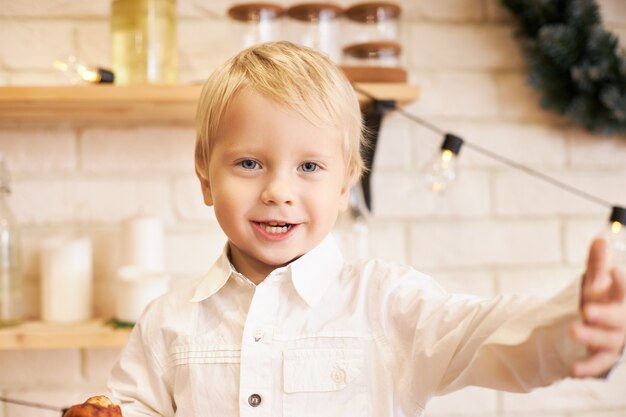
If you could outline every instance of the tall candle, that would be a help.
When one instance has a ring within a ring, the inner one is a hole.
[[[122,225],[122,242],[121,265],[135,265],[153,271],[160,272],[164,270],[164,245],[163,228],[161,220],[157,217],[146,215],[140,215],[125,220]]]
[[[86,238],[78,239],[60,238],[47,239],[42,245],[41,256],[41,289],[42,317],[43,321],[62,322],[69,322],[86,320],[92,317],[92,248],[91,241]]]

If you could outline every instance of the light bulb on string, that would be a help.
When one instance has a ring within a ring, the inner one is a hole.
[[[450,188],[453,184],[458,175],[458,166],[457,157],[463,144],[463,139],[450,133],[446,133],[440,150],[430,162],[426,166],[424,170],[424,179],[429,189],[436,194],[442,194]]]
[[[614,206],[612,209],[608,224],[602,236],[607,240],[609,255],[609,266],[614,267],[618,266],[626,270],[626,208],[618,206]]]
[[[75,84],[87,82],[90,83],[113,83],[114,79],[114,74],[109,70],[88,65],[73,55],[71,55],[61,59],[54,61],[52,65],[55,69],[63,73],[67,78],[71,84]]]

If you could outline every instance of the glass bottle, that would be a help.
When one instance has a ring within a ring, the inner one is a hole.
[[[111,17],[112,49],[112,60],[116,84],[172,84],[177,82],[178,74],[177,31],[177,23],[176,0],[115,0],[112,2]]]
[[[293,42],[315,49],[325,54],[335,63],[339,63],[341,58],[341,52],[339,38],[340,21],[339,19],[343,12],[343,8],[333,3],[319,2],[297,4],[287,8],[286,13],[289,18],[286,22],[287,26],[287,38]]]
[[[8,205],[7,199],[10,192],[10,177],[3,157],[0,154],[0,327],[12,325],[16,324],[22,321],[22,279],[20,263],[19,244],[18,232],[16,222]]]
[[[279,39],[280,19],[284,11],[283,7],[277,4],[269,3],[243,3],[232,6],[228,11],[228,15],[234,23],[233,28],[238,35],[240,48],[244,49],[257,44],[278,39]]]
[[[399,20],[401,13],[401,7],[397,4],[390,2],[366,2],[352,5],[345,10],[346,21],[344,25],[342,40],[345,46],[355,43],[360,43],[376,41],[400,41]]]
[[[401,46],[397,42],[385,41],[375,41],[349,45],[343,49],[344,58],[342,63],[349,66],[398,67],[399,65],[399,57],[401,50]]]

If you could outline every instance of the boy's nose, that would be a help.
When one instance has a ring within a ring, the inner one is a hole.
[[[284,204],[293,204],[293,194],[291,184],[284,179],[278,178],[274,178],[266,183],[261,195],[262,203],[278,205]]]

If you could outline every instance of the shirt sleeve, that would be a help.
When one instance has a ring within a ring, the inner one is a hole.
[[[152,349],[159,344],[154,341],[154,331],[150,331],[150,326],[148,321],[149,315],[145,314],[142,318],[134,327],[117,363],[114,367],[108,382],[108,387],[113,397],[114,401],[121,405],[123,417],[139,417],[174,416],[175,412],[171,394],[166,385],[162,365]]]
[[[384,292],[381,326],[391,347],[398,381],[409,386],[415,403],[423,407],[432,395],[445,394],[471,385],[515,392],[526,392],[534,388],[547,385],[568,375],[570,363],[585,355],[585,350],[570,340],[569,331],[570,324],[579,318],[579,294],[580,282],[576,281],[548,300],[512,295],[486,299],[461,295],[448,294],[429,277],[409,270],[405,275],[391,281]]]

